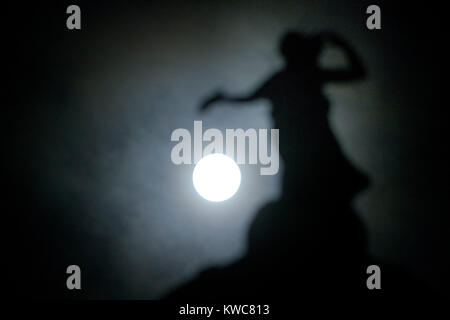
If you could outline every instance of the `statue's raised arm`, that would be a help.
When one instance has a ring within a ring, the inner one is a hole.
[[[363,65],[361,61],[352,47],[343,39],[334,33],[329,32],[320,34],[323,42],[329,41],[333,45],[341,49],[344,53],[349,64],[346,67],[333,69],[325,69],[321,70],[322,78],[325,82],[328,81],[346,81],[359,80],[364,78],[366,73]]]

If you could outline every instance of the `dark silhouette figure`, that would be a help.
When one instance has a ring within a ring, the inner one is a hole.
[[[363,66],[350,46],[339,37],[331,33],[308,36],[295,32],[288,32],[281,40],[280,51],[285,60],[285,67],[275,74],[253,93],[243,97],[231,97],[219,93],[204,102],[200,109],[205,110],[217,101],[245,102],[261,98],[269,99],[272,104],[272,113],[275,128],[279,128],[280,134],[279,150],[285,165],[281,200],[266,204],[259,212],[249,231],[248,253],[233,265],[220,269],[213,268],[204,272],[196,279],[171,294],[168,298],[196,298],[218,300],[237,297],[296,298],[301,291],[310,295],[320,295],[321,300],[329,294],[333,297],[360,297],[368,294],[366,269],[372,263],[366,254],[366,236],[363,226],[352,209],[351,202],[355,195],[368,185],[368,179],[347,160],[331,130],[328,120],[329,103],[323,93],[323,85],[329,82],[346,82],[363,79],[365,74]],[[321,69],[317,63],[323,44],[327,41],[340,48],[348,59],[347,67],[340,69]]]
[[[286,62],[285,67],[274,75],[252,94],[244,97],[231,97],[218,94],[208,100],[201,106],[202,110],[209,108],[214,102],[222,101],[237,102],[246,102],[264,97],[272,102],[272,115],[275,122],[275,128],[280,129],[280,152],[285,164],[283,194],[286,198],[293,196],[299,201],[308,201],[312,195],[327,194],[336,198],[341,202],[351,200],[355,193],[363,188],[367,182],[365,177],[355,170],[342,153],[338,144],[329,126],[328,115],[329,104],[322,92],[322,86],[328,82],[339,82],[357,80],[364,78],[364,68],[353,50],[341,39],[333,34],[322,34],[315,36],[307,37],[295,32],[289,32],[282,38],[280,50]],[[336,70],[324,70],[319,67],[317,62],[323,43],[327,40],[341,48],[346,54],[349,61],[348,67]]]

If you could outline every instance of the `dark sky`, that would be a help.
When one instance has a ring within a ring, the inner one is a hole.
[[[203,120],[204,128],[271,128],[270,104],[263,100],[237,107],[225,104],[204,114],[198,112],[199,102],[219,89],[232,93],[248,93],[283,65],[277,48],[279,39],[288,28],[310,33],[333,30],[350,42],[368,70],[368,78],[356,83],[326,86],[325,91],[331,104],[329,122],[345,153],[354,165],[370,177],[371,186],[354,200],[354,205],[368,232],[370,253],[384,261],[398,265],[434,288],[445,288],[449,237],[441,221],[447,211],[446,163],[443,156],[448,144],[442,135],[444,124],[443,58],[444,32],[440,27],[439,7],[417,8],[411,5],[394,6],[378,1],[382,11],[382,31],[368,31],[365,25],[367,1],[259,1],[164,2],[158,5],[140,1],[130,4],[115,2],[78,2],[82,12],[82,31],[68,31],[65,26],[65,9],[71,3],[19,5],[9,8],[10,26],[7,32],[12,54],[11,77],[13,103],[6,107],[8,123],[5,160],[9,189],[6,200],[9,236],[10,266],[18,276],[36,269],[36,277],[19,279],[14,285],[14,294],[36,297],[71,297],[65,288],[65,266],[79,264],[85,276],[85,289],[77,298],[158,298],[210,265],[225,265],[245,253],[247,230],[258,208],[280,195],[280,176],[260,176],[257,166],[242,166],[242,186],[235,197],[223,203],[211,204],[199,197],[191,185],[192,166],[175,166],[170,162],[171,132],[177,128],[193,129],[193,120]],[[324,50],[321,62],[325,65],[338,65],[346,62],[337,50]]]

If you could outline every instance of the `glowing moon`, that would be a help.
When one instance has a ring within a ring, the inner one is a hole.
[[[240,185],[241,179],[241,174],[238,165],[229,157],[223,154],[216,153],[214,154],[210,154],[202,158],[196,165],[193,172],[193,184],[195,189],[201,196],[207,200],[215,202],[220,202],[231,198],[237,191]]]

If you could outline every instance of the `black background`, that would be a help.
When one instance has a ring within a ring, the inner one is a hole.
[[[79,191],[57,193],[58,175],[48,151],[65,144],[42,138],[48,134],[75,142],[63,151],[76,175],[96,179],[98,167],[89,160],[105,150],[97,147],[106,144],[111,149],[124,142],[117,132],[98,143],[98,132],[91,129],[104,120],[102,116],[95,117],[87,125],[86,119],[72,118],[68,127],[66,111],[78,108],[76,84],[80,76],[77,69],[81,59],[98,58],[98,51],[84,46],[84,38],[107,32],[108,27],[98,31],[103,21],[135,21],[137,12],[153,12],[149,16],[158,24],[161,38],[169,28],[172,34],[185,31],[175,24],[165,25],[166,16],[181,14],[190,16],[194,24],[196,17],[229,10],[226,4],[218,2],[156,4],[138,1],[132,4],[98,1],[88,2],[78,1],[82,11],[82,30],[70,32],[65,28],[65,8],[71,3],[41,3],[8,5],[3,9],[7,44],[3,49],[9,56],[4,62],[7,70],[7,103],[3,104],[6,139],[3,154],[6,188],[3,203],[5,243],[8,254],[3,263],[7,265],[7,294],[10,298],[65,299],[158,298],[157,294],[136,293],[121,269],[127,261],[117,270],[111,262],[117,252],[113,236],[128,226],[119,213],[127,210],[125,201],[124,208],[101,206],[99,210],[110,210],[113,218],[95,220],[92,216],[83,214],[92,203]],[[405,256],[400,259],[404,264],[400,266],[435,290],[442,291],[448,286],[448,235],[444,223],[447,213],[447,163],[444,157],[448,146],[444,128],[447,124],[446,73],[448,59],[444,52],[448,36],[444,30],[443,7],[437,4],[391,3],[377,2],[382,10],[382,31],[366,31],[366,38],[353,37],[350,41],[360,49],[370,43],[380,49],[366,60],[370,79],[376,72],[386,88],[393,87],[387,97],[401,97],[394,114],[402,119],[398,132],[387,132],[382,122],[377,124],[378,144],[390,150],[398,150],[386,170],[398,173],[397,188],[404,189],[407,201],[400,201],[394,196],[380,198],[379,209],[394,208],[396,227],[387,239],[381,235],[373,241],[389,256],[405,247]],[[364,27],[364,17],[358,22],[345,17],[363,16],[369,2],[345,1],[331,4],[325,1],[319,8],[331,8],[327,14],[347,23],[341,30]],[[86,288],[79,292],[68,291],[65,287],[65,269],[70,260],[85,267],[83,277]],[[256,2],[232,3],[232,7],[244,7],[250,12],[259,10]],[[168,128],[176,128],[184,121],[182,115],[176,124],[167,123]],[[167,78],[184,76],[169,69]],[[97,232],[98,225],[109,224],[106,232]],[[391,228],[380,220],[377,231]],[[104,103],[104,115],[115,113]],[[177,250],[168,250],[167,255],[177,255]],[[190,128],[192,121],[186,118],[185,127]],[[178,51],[177,57],[183,60],[183,53]],[[208,92],[198,92],[198,98],[202,97]],[[114,41],[114,34],[109,34],[109,41]],[[42,180],[48,174],[57,176]],[[288,5],[280,2],[273,7]],[[155,198],[155,202],[168,200]],[[167,268],[163,263],[158,268]]]

